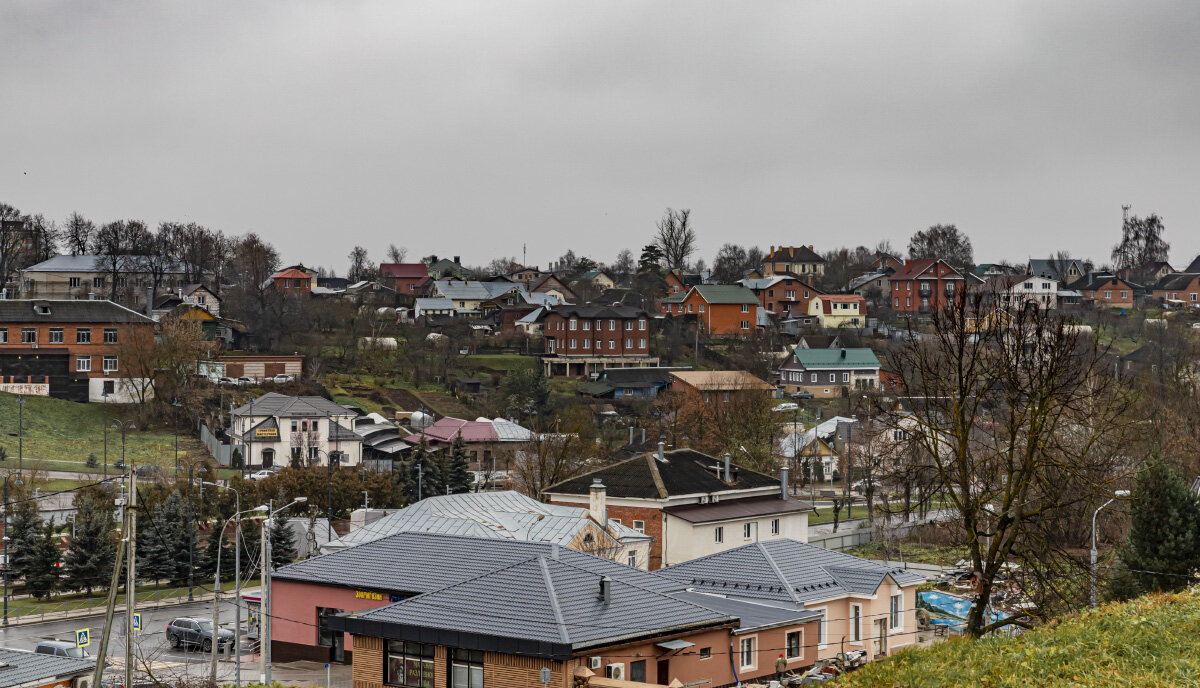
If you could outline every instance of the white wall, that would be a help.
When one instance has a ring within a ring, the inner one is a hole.
[[[804,542],[808,542],[808,512],[792,512],[783,514],[762,516],[717,522],[695,524],[669,514],[664,514],[663,553],[663,566],[671,565],[743,546],[754,542],[785,538]],[[780,522],[780,533],[771,534],[771,522],[777,518]],[[723,542],[717,543],[715,539],[715,530],[718,526],[723,528]],[[750,538],[744,538],[744,527],[748,523],[751,527]]]

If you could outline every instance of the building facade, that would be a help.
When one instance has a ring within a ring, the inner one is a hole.
[[[861,348],[823,349],[807,349],[795,348],[780,369],[780,384],[787,394],[805,391],[818,398],[841,397],[850,390],[878,388],[880,363],[871,349]]]
[[[963,295],[965,288],[965,278],[961,273],[942,259],[911,259],[905,261],[905,268],[890,277],[892,308],[900,313],[927,314],[939,310]]]
[[[668,315],[694,317],[698,327],[709,336],[746,337],[757,331],[759,300],[751,290],[741,285],[697,285],[684,292],[680,292],[662,299],[663,312]]]
[[[771,246],[768,254],[764,259],[763,276],[785,274],[818,277],[824,276],[826,260],[816,253],[812,245],[795,247],[785,246]]]
[[[233,411],[230,435],[243,455],[244,465],[253,468],[267,468],[290,465],[327,465],[333,463],[345,466],[358,466],[362,459],[362,438],[351,430],[356,413],[322,397],[291,397],[275,393],[268,393]]]
[[[609,368],[658,366],[658,359],[649,355],[652,333],[649,315],[641,309],[629,306],[584,306],[564,305],[544,310],[538,319],[542,324],[545,347],[542,363],[547,375],[583,376]]]

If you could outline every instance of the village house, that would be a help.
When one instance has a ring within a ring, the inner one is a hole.
[[[702,331],[712,336],[747,336],[757,331],[759,312],[759,300],[752,291],[741,285],[697,285],[684,292],[678,292],[661,300],[664,314],[677,316],[684,315],[694,317]]]
[[[462,439],[471,470],[478,471],[500,470],[507,474],[513,454],[534,439],[534,434],[529,430],[507,419],[499,418],[494,419],[480,418],[472,421],[449,417],[444,417],[404,438],[405,442],[411,445],[423,444],[430,450],[440,453],[449,451],[455,442]]]
[[[859,328],[866,325],[865,316],[865,301],[863,297],[856,294],[824,294],[814,296],[809,302],[809,315],[817,317],[821,328],[832,329],[847,327]]]
[[[234,378],[247,377],[260,382],[279,375],[290,376],[295,379],[300,379],[303,373],[303,356],[295,354],[282,354],[232,352],[220,354],[217,358],[199,361],[197,365],[197,372],[214,380],[224,377]]]
[[[642,368],[611,368],[603,370],[597,380],[589,385],[588,394],[595,397],[607,397],[619,401],[631,401],[657,398],[659,394],[670,389],[674,379],[670,373],[687,368],[646,367]]]
[[[780,370],[780,384],[787,395],[802,391],[810,393],[817,398],[840,397],[854,389],[873,389],[878,387],[880,363],[872,350],[865,348],[820,349],[808,349],[794,348]]]
[[[1135,291],[1142,287],[1116,276],[1112,275],[1090,275],[1086,280],[1082,281],[1075,286],[1082,294],[1085,301],[1096,307],[1104,307],[1126,309],[1132,309],[1135,302]]]
[[[745,395],[768,397],[774,393],[775,387],[746,371],[710,371],[676,370],[670,373],[673,379],[671,391],[686,398],[684,403],[727,404]]]
[[[777,538],[807,539],[807,520],[811,505],[783,494],[780,480],[733,464],[727,456],[722,460],[691,449],[665,450],[661,442],[657,452],[646,453],[546,488],[545,494],[551,503],[572,506],[591,505],[597,497],[592,488],[597,479],[604,487],[604,509],[611,518],[654,537],[649,564],[650,570],[738,546],[744,543]]]
[[[122,350],[146,360],[153,345],[154,323],[152,319],[110,301],[90,300],[0,299],[0,391],[57,398],[80,402],[101,402],[130,403],[152,393],[152,371],[132,369],[139,363],[122,359]]]
[[[215,291],[202,284],[188,284],[157,298],[153,310],[166,312],[181,305],[186,305],[198,307],[219,318],[221,313],[221,299]]]
[[[528,283],[528,288],[530,292],[550,295],[555,297],[562,304],[569,304],[578,302],[576,294],[553,273],[544,273]]]
[[[783,318],[788,318],[798,315],[805,315],[809,313],[809,304],[812,297],[826,293],[799,278],[791,275],[775,275],[768,277],[741,279],[739,283],[752,291],[758,298],[760,307]]]
[[[427,264],[419,263],[383,263],[379,265],[380,278],[382,282],[396,291],[397,293],[414,297],[423,295],[431,281]]]
[[[776,247],[771,245],[770,250],[764,259],[763,268],[763,276],[786,274],[819,278],[824,275],[826,262],[824,258],[815,252],[813,245],[793,247],[783,246]]]
[[[307,296],[312,294],[315,280],[313,275],[296,267],[291,267],[273,274],[269,280],[276,292],[286,295],[299,296]]]
[[[428,497],[355,530],[323,547],[324,552],[338,551],[405,532],[436,533],[495,539],[555,543],[637,568],[648,568],[652,537],[606,517],[603,496],[592,500],[587,508],[547,504],[513,491],[491,491]],[[603,486],[593,486],[592,492],[603,491]]]
[[[356,413],[323,397],[293,397],[271,392],[257,398],[232,411],[232,423],[229,433],[247,466],[254,468],[267,468],[290,465],[327,465],[331,463],[357,467],[362,461],[362,438],[351,429]]]
[[[911,259],[905,261],[905,268],[890,277],[892,304],[893,309],[902,313],[912,313],[927,314],[945,307],[955,298],[961,296],[965,290],[965,277],[958,271],[943,259]]]
[[[471,270],[462,265],[460,256],[454,256],[453,259],[440,258],[436,256],[430,256],[427,265],[427,270],[430,277],[435,280],[452,279],[463,281],[471,280],[474,276]]]
[[[1153,288],[1152,293],[1153,297],[1165,304],[1180,307],[1185,306],[1194,307],[1200,303],[1200,273],[1172,273],[1161,278]]]
[[[1015,309],[1032,307],[1042,310],[1052,310],[1058,308],[1059,283],[1055,278],[1032,275],[1002,275],[991,277],[980,287],[987,303],[1003,309]]]
[[[843,348],[842,341],[840,335],[834,334],[805,334],[798,338],[794,348],[809,349],[838,349]]]
[[[883,274],[890,274],[900,271],[904,269],[904,261],[896,256],[876,250],[874,259],[869,267],[872,271]]]
[[[640,308],[625,306],[562,305],[543,310],[539,318],[544,336],[545,350],[541,360],[546,376],[585,376],[609,368],[658,366],[659,358],[648,355],[652,333],[649,315]]]
[[[1030,259],[1025,267],[1025,274],[1059,280],[1060,284],[1066,287],[1074,285],[1087,276],[1087,269],[1083,261],[1070,258],[1060,259]]]

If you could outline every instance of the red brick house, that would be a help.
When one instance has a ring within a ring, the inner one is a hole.
[[[313,276],[296,268],[289,268],[272,275],[271,280],[275,289],[280,293],[292,295],[308,295],[312,293]]]
[[[742,285],[696,285],[686,292],[671,295],[662,300],[662,309],[665,314],[676,316],[685,315],[694,316],[703,332],[716,336],[746,336],[756,331],[759,305],[759,300],[751,290]]]
[[[430,281],[428,266],[423,263],[384,263],[379,266],[381,281],[386,285],[396,290],[397,293],[416,297]]]
[[[1085,301],[1090,301],[1095,307],[1133,308],[1135,299],[1135,289],[1140,288],[1133,283],[1113,275],[1095,275],[1086,280],[1083,284],[1076,287],[1081,293]]]
[[[942,259],[911,259],[905,261],[904,268],[890,277],[892,308],[896,311],[904,313],[929,313],[944,307],[954,298],[965,293],[965,278],[961,273]]]
[[[826,293],[810,283],[794,275],[775,275],[770,277],[742,279],[740,283],[752,291],[758,298],[760,307],[785,318],[808,315],[810,299],[814,296]]]
[[[904,269],[904,261],[892,255],[876,251],[874,261],[870,264],[871,271],[882,272],[897,272]]]
[[[1165,302],[1181,302],[1189,307],[1200,303],[1200,273],[1173,273],[1161,278],[1152,290],[1153,297],[1157,300]]]
[[[584,375],[610,367],[653,366],[658,365],[658,359],[649,355],[650,339],[652,335],[649,316],[643,309],[627,306],[562,305],[546,310],[540,319],[543,329],[545,348],[543,359],[546,375]]]

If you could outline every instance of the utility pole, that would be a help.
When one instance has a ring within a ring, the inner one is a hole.
[[[220,651],[220,623],[219,619],[222,584],[221,577],[221,551],[223,547],[224,532],[228,521],[221,523],[220,532],[218,542],[214,582],[213,629],[211,668],[211,685],[216,686],[220,685],[217,680],[218,662]],[[235,628],[234,643],[238,642],[238,634]]]
[[[115,606],[126,545],[125,535],[128,530],[127,523],[122,522],[123,536],[119,541],[109,588],[103,631],[101,635],[96,664],[93,674],[92,686],[103,686],[102,680],[110,637],[114,618]]]
[[[262,524],[261,563],[261,581],[259,637],[261,670],[260,675],[260,681],[269,686],[271,682],[270,663],[270,581],[269,577],[270,565],[270,542],[268,530],[274,501],[269,499],[267,515]]]
[[[133,686],[134,652],[135,648],[133,623],[136,604],[136,509],[137,502],[136,472],[132,466],[128,466],[130,487],[129,496],[129,504],[126,511],[128,519],[128,528],[126,553],[128,558],[126,574],[126,642],[125,671],[125,686],[129,688]]]

